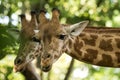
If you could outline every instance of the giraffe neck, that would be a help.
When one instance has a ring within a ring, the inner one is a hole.
[[[120,67],[120,32],[119,34],[120,30],[120,29],[104,28],[87,28],[77,37],[69,39],[67,47],[67,51],[66,53],[71,56],[80,61],[81,61],[95,65],[99,66],[108,67]]]

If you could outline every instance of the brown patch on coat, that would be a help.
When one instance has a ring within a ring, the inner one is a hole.
[[[83,37],[86,36],[85,33],[81,33],[79,36],[79,37]]]
[[[120,48],[120,39],[118,38],[115,39],[117,47]]]
[[[100,43],[99,48],[100,48],[105,51],[113,51],[112,45],[111,44],[112,40],[110,38],[109,40],[105,41],[107,40],[102,40]]]
[[[91,38],[96,39],[98,38],[98,35],[91,35]]]
[[[95,46],[96,44],[96,39],[99,37],[95,35],[90,35],[91,38],[90,39],[86,38],[83,38],[83,40],[87,46],[88,45]]]
[[[110,55],[103,54],[102,56],[102,60],[101,61],[96,64],[100,66],[112,67],[113,66],[112,59]]]
[[[75,52],[79,53],[79,55],[82,55],[81,49],[83,46],[83,42],[81,41],[79,41],[79,37],[76,37],[74,45],[74,48]]]
[[[105,34],[107,35],[102,35],[102,37],[114,37],[112,36],[108,34],[109,35]]]
[[[116,52],[115,55],[116,53],[117,61],[120,62],[120,52]]]
[[[96,50],[90,49],[85,50],[88,52],[86,53],[85,54],[83,60],[83,61],[91,63],[93,62],[93,60],[97,58],[98,51]]]
[[[72,42],[69,38],[68,45],[69,43],[69,48],[73,49],[72,48],[72,45],[73,47]]]
[[[80,50],[78,54],[74,53],[70,53],[69,55],[73,57],[71,58],[74,58],[78,60],[80,60],[80,55],[78,55],[83,53],[81,52]]]

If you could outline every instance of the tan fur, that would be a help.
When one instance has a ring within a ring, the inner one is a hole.
[[[87,27],[80,36],[79,36],[72,40],[74,41],[70,43],[75,46],[73,47],[72,48],[73,51],[69,52],[67,51],[68,54],[81,61],[96,65],[100,66],[109,67],[120,67],[119,57],[118,56],[120,52],[120,46],[119,48],[120,42],[120,36],[118,32],[120,32],[120,29],[116,28],[115,29],[113,28],[99,28],[91,27]],[[70,48],[72,47],[67,46]]]

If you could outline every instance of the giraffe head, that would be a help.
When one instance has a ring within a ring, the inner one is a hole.
[[[20,15],[21,19],[22,26],[20,34],[20,46],[18,52],[18,54],[14,62],[14,69],[15,71],[19,71],[25,68],[25,65],[31,61],[37,56],[38,56],[38,53],[40,53],[40,47],[39,43],[40,43],[38,39],[34,37],[36,36],[38,32],[37,27],[36,15],[34,11],[31,11],[31,19],[30,21],[26,20],[26,16],[24,14]]]
[[[79,35],[87,25],[88,23],[88,21],[79,22],[79,23],[68,26],[64,26],[60,24],[59,19],[59,10],[57,9],[53,9],[52,12],[52,19],[48,21],[45,17],[45,15],[41,13],[41,17],[39,19],[40,22],[39,27],[40,32],[39,33],[39,39],[41,43],[41,61],[40,66],[41,64],[41,69],[46,72],[50,70],[52,68],[52,64],[59,59],[59,58],[64,51],[65,51],[66,45],[69,39],[73,38]]]

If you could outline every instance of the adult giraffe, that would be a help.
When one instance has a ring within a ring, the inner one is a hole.
[[[65,26],[60,24],[59,19],[59,10],[55,9],[53,9],[52,14],[52,19],[49,21],[42,23],[38,25],[40,31],[38,35],[39,35],[39,39],[41,43],[41,69],[44,71],[49,71],[51,68],[53,63],[57,60],[58,60],[62,53],[64,53],[64,52],[76,59],[80,61],[81,61],[95,65],[107,67],[120,67],[120,29],[116,28],[104,28],[86,27],[89,21],[84,21],[71,25]],[[48,20],[45,17],[44,16],[44,21]],[[41,19],[40,22],[42,21]]]

